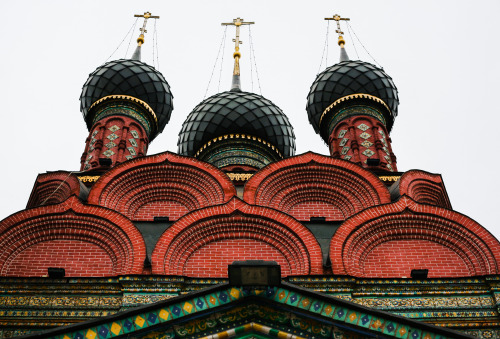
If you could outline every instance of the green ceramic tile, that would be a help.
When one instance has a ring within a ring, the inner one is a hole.
[[[136,329],[142,329],[146,327],[147,327],[146,315],[145,314],[141,314],[133,317],[133,322]]]
[[[173,319],[176,319],[180,317],[184,316],[184,314],[182,310],[182,305],[180,304],[177,304],[170,306],[168,309]]]
[[[321,315],[328,317],[333,317],[335,313],[334,314],[335,308],[333,305],[325,303],[321,312]]]
[[[228,294],[231,300],[237,300],[243,297],[243,293],[241,289],[241,288],[234,287],[228,290]]]
[[[275,287],[268,287],[265,291],[263,296],[268,299],[274,299],[275,293],[276,295],[277,288]]]
[[[193,302],[196,308],[196,311],[199,311],[204,310],[208,308],[208,306],[207,302],[204,297],[201,297],[193,299]]]
[[[290,292],[288,298],[286,302],[286,304],[293,306],[297,306],[301,297],[300,295],[294,292]]]
[[[220,304],[217,297],[215,293],[213,293],[209,295],[205,297],[205,298],[207,302],[208,307],[210,308],[219,306]]]
[[[333,317],[335,320],[344,321],[346,318],[348,310],[346,308],[340,307],[336,307],[334,313]]]
[[[135,331],[134,322],[133,324],[134,319],[131,317],[132,318],[128,318],[121,321],[123,332],[124,334],[129,333]]]
[[[317,300],[313,300],[309,309],[312,312],[319,314],[321,314],[323,307],[325,304],[324,302]]]
[[[227,291],[219,291],[221,292],[217,292],[216,295],[218,299],[220,304],[225,304],[229,302],[230,302],[229,292]]]
[[[101,339],[107,339],[111,337],[111,333],[108,324],[105,324],[97,326],[98,334],[98,338]]]
[[[153,311],[145,314],[146,320],[149,326],[157,324],[161,321],[160,320],[158,316],[158,313],[154,311]]]
[[[287,299],[289,292],[286,290],[279,288],[275,294],[274,296],[274,300],[281,303],[285,303]]]
[[[359,313],[355,311],[349,311],[346,318],[345,317],[345,322],[351,324],[356,324],[358,323],[360,319],[361,313]]]
[[[191,314],[195,312],[195,307],[192,301],[188,301],[181,303],[181,307],[185,315]]]
[[[414,328],[410,328],[409,330],[409,334],[408,334],[407,338],[412,339],[421,339],[421,337],[422,331],[418,329]]]
[[[97,328],[88,328],[90,329],[83,330],[85,334],[85,338],[88,339],[97,339],[98,337],[98,332]]]
[[[364,328],[369,328],[371,323],[371,320],[372,316],[367,314],[361,313],[360,312],[359,318],[358,325]]]
[[[427,332],[423,332],[422,335],[422,339],[435,339],[435,337],[433,333]]]
[[[395,333],[397,338],[407,338],[408,336],[409,327],[404,325],[398,325],[398,328],[396,329],[396,333]]]
[[[297,305],[300,308],[305,310],[309,310],[311,306],[314,301],[314,299],[304,296],[299,300],[299,301]]]
[[[161,322],[165,322],[170,320],[173,319],[173,318],[168,308],[163,308],[158,311],[159,321]]]
[[[397,328],[397,324],[393,323],[395,322],[387,321],[383,329],[383,333],[386,334],[394,335],[396,332]]]
[[[123,331],[122,324],[118,321],[110,324],[109,326],[111,337],[116,336],[123,334]]]
[[[372,316],[369,329],[380,332],[383,332],[385,328],[385,321],[384,319],[373,316]]]

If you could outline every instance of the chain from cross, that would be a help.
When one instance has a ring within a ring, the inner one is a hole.
[[[139,29],[141,33],[137,41],[140,47],[144,42],[144,34],[147,33],[146,27],[148,19],[158,19],[161,17],[157,16],[152,16],[150,12],[146,12],[142,15],[134,15],[134,17],[140,17],[144,18],[144,22],[142,27]]]
[[[235,50],[236,52],[239,51],[239,45],[243,43],[242,42],[240,39],[240,26],[243,25],[248,25],[255,24],[255,22],[246,22],[242,21],[245,19],[242,19],[238,17],[238,18],[235,19],[234,18],[232,23],[223,23],[220,25],[226,26],[230,25],[234,25],[236,28],[236,38],[231,41],[235,42]]]
[[[350,21],[350,19],[348,18],[343,18],[339,15],[338,14],[334,14],[332,18],[325,18],[325,20],[335,20],[337,25],[337,28],[336,33],[340,34],[338,35],[340,36],[344,34],[345,33],[341,30],[340,23],[341,20],[346,21]]]

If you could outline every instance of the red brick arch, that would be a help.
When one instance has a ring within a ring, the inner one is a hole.
[[[295,275],[322,274],[322,255],[320,247],[312,233],[304,226],[291,217],[276,210],[257,206],[248,205],[236,197],[223,205],[210,207],[193,212],[182,218],[165,231],[159,240],[152,254],[153,274],[163,274],[182,275],[200,277],[227,277],[227,265],[236,260],[248,260],[252,259],[275,260],[281,265],[283,275]]]
[[[343,223],[333,237],[330,244],[330,257],[334,274],[345,274],[358,277],[385,278],[394,277],[409,277],[412,269],[429,269],[429,277],[451,277],[498,274],[498,262],[500,258],[500,243],[488,231],[473,220],[456,212],[433,206],[420,204],[405,196],[398,201],[392,204],[373,207],[354,216]]]
[[[244,198],[248,203],[275,208],[291,215],[300,220],[309,220],[310,216],[326,216],[328,220],[344,220],[355,213],[372,206],[390,202],[390,196],[386,187],[375,175],[359,166],[343,160],[336,159],[309,152],[301,155],[285,159],[267,166],[255,174],[245,185]]]
[[[418,203],[434,205],[446,208],[451,209],[452,207],[447,194],[441,175],[429,173],[421,170],[411,170],[404,173],[401,177],[398,183],[399,192],[395,192],[393,193],[400,193],[394,198],[405,195],[409,196]]]
[[[190,211],[212,205],[224,203],[237,193],[228,176],[212,165],[197,160],[193,158],[180,156],[169,152],[131,160],[113,168],[99,179],[91,190],[88,201],[92,204],[104,206],[119,212],[133,220],[151,220],[156,216],[168,216],[171,220],[175,220]]]
[[[84,205],[73,195],[62,204],[45,206],[26,210],[14,214],[0,222],[0,275],[5,276],[46,276],[48,267],[60,267],[65,268],[67,276],[90,276],[95,277],[142,273],[144,260],[146,255],[145,246],[142,236],[129,219],[117,213],[101,207]]]
[[[43,205],[57,204],[67,199],[69,196],[74,195],[79,196],[81,192],[81,188],[80,183],[76,175],[65,171],[59,171],[42,174],[40,174],[37,178],[35,183],[26,208],[31,208]]]

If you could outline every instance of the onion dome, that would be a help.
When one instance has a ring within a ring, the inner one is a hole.
[[[80,98],[81,104],[81,111],[89,129],[91,128],[94,122],[94,112],[90,109],[93,104],[100,99],[114,95],[130,97],[136,98],[148,105],[151,113],[147,118],[151,123],[151,131],[150,140],[154,139],[158,133],[162,132],[169,120],[173,109],[172,101],[173,97],[169,85],[162,74],[153,67],[144,63],[139,60],[127,59],[121,59],[105,63],[88,76],[89,77],[83,86]]]
[[[322,125],[322,116],[326,110],[339,101],[353,97],[357,94],[365,94],[357,97],[369,100],[380,101],[386,108],[384,112],[387,130],[391,130],[397,111],[399,102],[397,89],[391,77],[380,68],[372,64],[357,60],[348,60],[346,55],[343,61],[329,67],[317,76],[310,89],[306,109],[308,113],[309,120],[317,133],[321,133]]]
[[[232,89],[234,90],[220,93],[206,99],[194,108],[183,124],[178,141],[178,152],[183,155],[194,156],[215,138],[226,136],[231,134],[240,136],[242,134],[260,139],[262,143],[266,143],[279,152],[280,158],[295,155],[295,135],[287,117],[278,107],[269,100],[259,95]]]

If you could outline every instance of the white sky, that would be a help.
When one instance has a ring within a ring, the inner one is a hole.
[[[310,150],[327,155],[328,148],[308,123],[305,107],[307,94],[318,70],[325,40],[326,24],[323,18],[338,13],[351,19],[351,25],[367,49],[393,78],[399,90],[400,100],[399,112],[391,136],[400,171],[419,169],[442,174],[454,209],[475,219],[500,239],[500,223],[496,214],[500,206],[499,153],[500,111],[498,101],[500,94],[500,49],[498,45],[500,0],[458,1],[280,1],[259,0],[197,1],[34,1],[1,1],[0,6],[0,30],[3,34],[3,47],[0,56],[0,86],[2,150],[0,176],[3,180],[0,198],[0,220],[25,207],[37,174],[57,170],[79,170],[80,160],[88,133],[79,109],[79,94],[88,74],[105,61],[120,43],[134,22],[133,15],[149,11],[162,17],[157,23],[159,43],[159,68],[171,86],[174,96],[174,110],[169,124],[150,146],[149,154],[177,150],[177,136],[188,113],[203,99],[224,30],[219,24],[240,17],[257,23],[251,27],[263,95],[279,106],[289,116],[297,138],[297,155]],[[228,28],[220,91],[229,90],[231,77],[234,28]],[[244,90],[251,91],[248,30],[242,27],[242,85]],[[153,64],[152,49],[153,24],[151,20],[143,52],[143,61]],[[331,23],[328,65],[337,62],[339,54],[333,25]],[[349,57],[356,59],[352,41],[344,25]],[[217,66],[208,96],[217,92],[219,66]],[[373,63],[370,58],[355,41],[361,59]],[[112,59],[123,58],[127,41]],[[254,74],[254,92],[259,92]],[[133,40],[139,34],[137,25]]]

